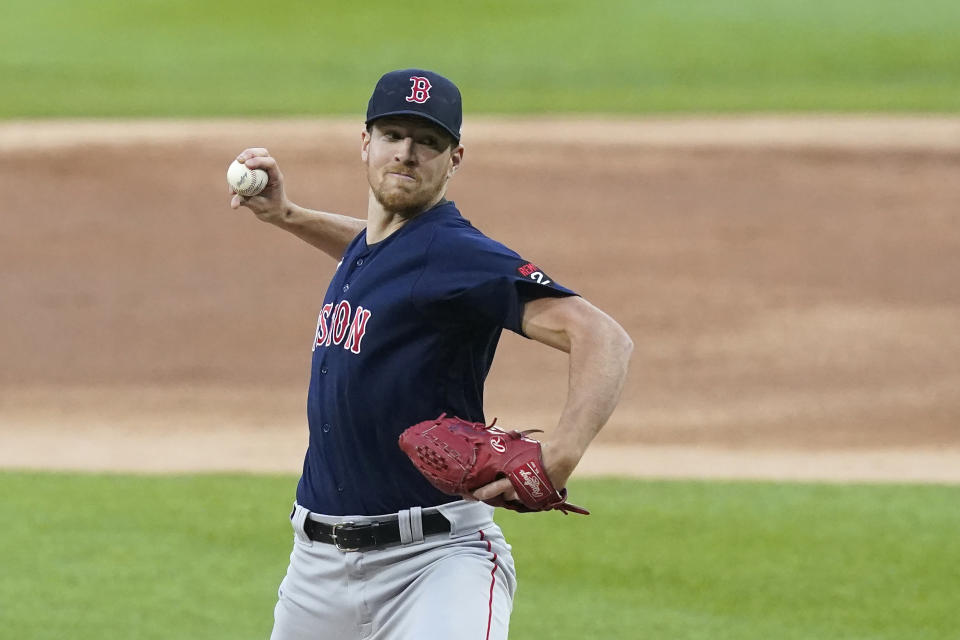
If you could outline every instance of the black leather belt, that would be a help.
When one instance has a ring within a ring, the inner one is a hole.
[[[311,541],[332,544],[342,551],[362,551],[400,542],[401,538],[399,522],[396,517],[392,520],[363,523],[348,522],[333,524],[322,523],[307,518],[304,522],[304,531]],[[447,532],[451,530],[450,522],[439,512],[422,515],[423,536]]]

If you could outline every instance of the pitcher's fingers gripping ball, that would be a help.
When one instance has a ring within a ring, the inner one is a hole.
[[[501,496],[488,500],[488,504],[522,512],[544,511],[554,509],[588,515],[590,511],[566,502],[567,492],[565,488],[558,491],[553,485],[545,470],[539,442],[525,435],[538,430],[518,431],[504,431],[494,426],[471,422],[442,414],[437,419],[416,424],[406,429],[399,438],[399,445],[422,474],[439,490],[452,495],[463,495],[503,477],[509,478],[520,501],[506,500]]]
[[[227,172],[227,181],[229,186],[238,194],[244,196],[251,196],[259,194],[266,187],[268,180],[268,176],[265,170],[259,169],[249,169],[244,165],[234,160],[229,166]]]

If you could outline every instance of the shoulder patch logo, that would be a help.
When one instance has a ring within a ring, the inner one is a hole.
[[[541,269],[532,263],[529,262],[524,264],[517,269],[518,273],[522,276],[527,277],[539,284],[546,285],[550,284],[552,282]]]
[[[428,78],[420,76],[414,76],[409,79],[412,81],[411,94],[405,98],[407,102],[413,102],[419,104],[423,104],[430,98],[429,91],[432,87],[431,83],[429,82]]]

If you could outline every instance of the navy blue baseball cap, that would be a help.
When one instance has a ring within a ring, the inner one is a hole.
[[[404,69],[387,73],[380,78],[368,103],[366,118],[367,125],[380,118],[393,115],[410,115],[422,117],[440,126],[459,143],[461,137],[462,113],[461,94],[456,85],[448,79],[434,72],[420,69]]]

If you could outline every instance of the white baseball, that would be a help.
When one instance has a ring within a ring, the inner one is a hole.
[[[234,160],[228,168],[227,173],[227,181],[229,185],[237,193],[244,196],[252,196],[258,194],[267,186],[268,176],[264,170],[258,169],[249,169],[244,165]]]

